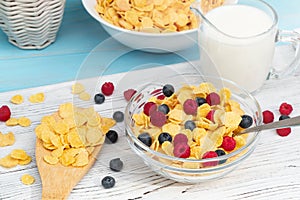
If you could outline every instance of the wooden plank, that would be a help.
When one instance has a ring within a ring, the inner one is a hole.
[[[171,199],[197,199],[201,198],[218,199],[300,199],[300,145],[299,128],[292,128],[292,134],[285,138],[277,136],[275,131],[266,131],[262,133],[257,147],[251,156],[247,159],[233,172],[221,179],[194,185],[178,183],[164,178],[152,172],[134,152],[129,148],[125,136],[123,123],[119,123],[113,128],[119,132],[119,141],[115,144],[104,144],[101,152],[95,164],[84,178],[78,184],[71,193],[69,199]],[[30,155],[34,157],[35,136],[33,131],[43,115],[53,113],[61,103],[71,101],[82,106],[92,105],[93,102],[83,102],[78,100],[76,96],[71,96],[70,89],[73,82],[64,83],[28,89],[1,93],[0,98],[0,104],[9,104],[13,112],[13,117],[27,116],[33,121],[32,125],[26,128],[18,127],[7,127],[0,122],[0,131],[4,133],[12,130],[16,136],[16,142],[13,146],[1,148],[0,157],[6,156],[14,148],[24,148]],[[162,76],[183,72],[192,72],[194,69],[182,64],[160,67],[148,70],[139,70],[128,73],[116,74],[83,81],[90,92],[99,91],[99,85],[103,82],[109,80],[116,83],[116,92],[106,100],[105,104],[95,106],[96,110],[103,116],[111,117],[113,112],[117,110],[123,111],[126,103],[122,96],[124,89],[136,86],[137,82],[142,84],[144,79],[153,79],[158,73]],[[6,200],[19,199],[41,199],[41,183],[35,161],[26,166],[19,166],[12,169],[0,168],[0,199]],[[287,79],[267,81],[260,92],[255,95],[260,103],[263,110],[268,109],[274,111],[277,120],[279,115],[277,110],[281,102],[285,101],[290,103],[295,107],[291,116],[300,115],[300,77],[292,77]],[[28,95],[43,91],[46,95],[46,101],[42,104],[32,104],[27,101]],[[124,164],[124,169],[120,172],[112,172],[108,167],[110,159],[120,157]],[[101,180],[105,175],[113,175],[117,181],[115,187],[110,189],[102,189]],[[29,186],[22,185],[19,179],[23,173],[30,173],[36,178],[36,182]],[[21,105],[13,105],[9,103],[9,98],[18,93],[24,95],[26,101]]]

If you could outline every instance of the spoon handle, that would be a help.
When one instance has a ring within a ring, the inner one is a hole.
[[[289,118],[289,119],[282,120],[275,122],[254,127],[245,129],[242,131],[238,133],[233,134],[233,136],[237,136],[243,134],[245,134],[251,132],[255,132],[264,130],[273,129],[281,128],[295,126],[300,126],[300,116],[296,116],[298,117]]]

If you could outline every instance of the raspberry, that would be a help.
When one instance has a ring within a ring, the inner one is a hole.
[[[102,85],[101,89],[102,93],[107,96],[109,96],[113,93],[114,89],[114,86],[112,82],[106,82]]]
[[[287,136],[291,133],[291,129],[289,126],[288,128],[284,128],[276,129],[276,131],[278,135],[283,137]]]
[[[279,108],[279,113],[280,111],[281,115],[289,115],[293,110],[293,109],[292,105],[289,104],[285,102],[281,104]]]
[[[148,102],[144,105],[143,109],[144,113],[148,116],[150,116],[151,112],[155,111],[157,109],[157,105],[153,102]]]
[[[126,101],[129,101],[131,98],[136,92],[137,91],[133,89],[129,89],[125,91],[124,92],[123,94]]]
[[[183,143],[187,144],[188,140],[187,136],[185,134],[179,133],[177,134],[176,134],[173,141],[174,145],[175,146],[180,143]]]
[[[190,155],[190,146],[186,143],[178,143],[175,147],[174,145],[173,153],[175,157],[184,158],[188,158]]]
[[[167,119],[164,113],[163,113],[159,111],[153,111],[152,113],[151,111],[150,120],[150,121],[154,126],[161,127],[164,125]]]
[[[213,92],[209,94],[208,94],[206,98],[206,102],[211,106],[213,105],[217,105],[220,104],[220,97],[217,93]]]
[[[267,124],[273,122],[274,120],[274,115],[271,111],[267,110],[266,110],[262,112],[263,116],[263,123]]]
[[[186,114],[191,115],[195,115],[197,112],[198,105],[196,101],[192,99],[188,99],[184,102],[183,107],[183,109]]]
[[[215,110],[210,110],[208,114],[206,116],[207,119],[214,123],[214,116]]]
[[[233,137],[228,136],[224,136],[223,139],[223,143],[222,141],[221,147],[226,151],[232,151],[236,146],[236,142]]]
[[[11,113],[10,108],[8,106],[4,105],[0,108],[0,121],[3,121],[4,122],[8,120],[9,118],[10,120]]]
[[[214,151],[209,151],[205,153],[204,153],[202,157],[202,159],[204,159],[218,157],[218,154]],[[214,166],[218,165],[218,161],[209,161],[211,162],[207,162],[203,163],[204,168],[205,167]]]

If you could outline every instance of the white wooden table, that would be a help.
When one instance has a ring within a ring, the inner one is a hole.
[[[218,180],[193,185],[178,183],[164,178],[152,172],[134,152],[130,149],[125,137],[123,123],[119,123],[113,128],[119,132],[119,141],[114,144],[105,144],[95,164],[89,172],[75,188],[70,195],[69,199],[156,199],[170,200],[185,199],[230,199],[234,200],[245,199],[300,199],[300,128],[292,128],[292,133],[287,137],[280,137],[272,130],[262,132],[258,145],[252,155],[247,159],[233,172]],[[11,131],[15,133],[16,143],[12,146],[0,148],[0,157],[7,155],[12,149],[23,148],[33,157],[33,162],[25,166],[20,166],[10,169],[0,168],[0,200],[41,199],[41,183],[34,158],[35,146],[35,136],[34,129],[39,122],[42,116],[53,113],[61,103],[71,101],[80,106],[93,105],[93,101],[88,102],[80,101],[77,96],[71,96],[71,86],[74,82],[64,83],[41,87],[1,93],[0,98],[0,105],[7,104],[11,107],[13,117],[27,116],[32,120],[32,125],[26,128],[17,126],[8,128],[2,121],[0,125],[0,132],[5,133]],[[172,73],[194,71],[186,63],[172,66],[165,66],[152,69],[136,71],[124,74],[117,74],[88,80],[84,82],[92,95],[100,90],[94,86],[104,81],[113,81],[116,86],[116,92],[103,104],[94,107],[103,116],[111,117],[113,112],[117,110],[123,111],[126,103],[122,95],[123,90],[142,82],[145,77],[153,78],[158,74],[162,76]],[[279,116],[278,107],[283,101],[293,104],[294,110],[291,116],[300,115],[300,79],[297,75],[281,80],[267,80],[259,93],[255,95],[263,110],[268,109],[274,111],[277,120]],[[108,164],[111,159],[119,156],[124,163],[124,169],[120,172],[114,172],[109,169]],[[101,180],[105,175],[110,175],[116,178],[116,186],[110,189],[104,189],[101,185]],[[28,101],[28,96],[38,92],[44,92],[46,96],[45,102],[40,104],[33,104]],[[36,182],[32,185],[26,186],[21,183],[20,178],[25,172],[35,176]],[[20,105],[12,105],[9,100],[14,94],[22,94],[25,98],[25,102]]]

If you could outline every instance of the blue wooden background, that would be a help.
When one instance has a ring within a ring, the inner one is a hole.
[[[62,24],[57,36],[55,43],[42,50],[22,50],[10,44],[7,40],[6,36],[0,29],[0,92],[26,88],[74,80],[80,78],[98,76],[104,73],[109,74],[128,71],[139,68],[145,68],[177,63],[197,59],[198,55],[197,48],[193,47],[178,53],[158,54],[147,53],[139,51],[133,51],[110,38],[97,21],[90,17],[84,9],[80,0],[67,0]],[[300,27],[300,0],[293,0],[289,1],[283,0],[265,0],[275,8],[279,15],[279,28],[284,29],[292,29]],[[103,67],[109,64],[110,67],[105,72]],[[96,50],[101,52],[96,55],[90,53]]]

